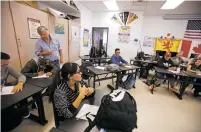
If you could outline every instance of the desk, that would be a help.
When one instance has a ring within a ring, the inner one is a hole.
[[[181,83],[180,88],[180,89],[184,86],[187,79],[188,79],[188,75],[183,71],[180,71],[180,73],[174,73],[170,71],[167,69],[162,68],[158,67],[154,67],[156,72],[153,78],[151,79],[156,78],[157,78],[156,75],[157,77],[157,73],[168,74],[169,75],[173,75],[177,77],[174,78],[159,78],[162,79],[170,80],[174,79],[176,83],[177,82],[180,82]],[[179,76],[184,78],[182,80],[178,80],[177,78]],[[153,95],[153,90],[155,89],[152,89],[151,92]],[[175,92],[174,93],[177,95]],[[178,96],[177,97],[180,99]]]
[[[86,68],[89,70],[92,74],[93,72],[94,77],[93,82],[93,86],[95,89],[95,82],[100,81],[106,80],[114,78],[117,78],[118,81],[118,76],[120,72],[125,71],[131,71],[131,73],[124,74],[126,75],[135,74],[136,77],[139,67],[135,66],[133,66],[130,68],[124,67],[120,67],[120,70],[116,71],[110,71],[98,69],[93,66],[91,66]],[[96,79],[96,76],[100,75],[104,75],[102,74],[107,74],[104,78]],[[114,73],[118,75],[113,75],[109,77],[106,76],[109,74],[112,73]],[[116,83],[116,89],[118,89],[118,83]],[[136,70],[135,72],[133,71]]]
[[[189,72],[185,72],[185,73],[187,76],[183,83],[183,84],[180,88],[180,93],[178,94],[179,93],[175,93],[177,97],[181,100],[182,98],[182,96],[186,88],[189,84],[193,84],[200,85],[200,89],[201,87],[201,82],[197,83],[196,83],[194,79],[201,79],[201,75],[199,75]]]
[[[147,78],[149,71],[149,70],[153,68],[153,65],[154,67],[157,63],[157,61],[145,60],[137,60],[132,58],[131,60],[130,58],[130,64],[140,66],[140,73],[139,78],[143,77],[146,78]],[[138,64],[135,63],[136,61],[137,63]]]
[[[36,101],[38,106],[38,115],[40,116],[36,116],[31,114],[29,118],[43,125],[44,125],[48,122],[47,121],[45,117],[43,102],[42,98],[41,93],[43,89],[43,88],[36,86],[33,85],[28,83],[25,83],[23,89],[23,90],[24,91],[13,94],[9,95],[2,95],[1,98],[1,110],[6,110],[6,109],[15,105],[23,100],[28,98],[34,95],[36,97]]]
[[[28,78],[26,82],[27,83],[37,86],[42,88],[46,88],[52,85],[53,81],[52,78]]]
[[[74,118],[70,119],[67,119],[63,122],[62,122],[58,128],[60,130],[67,132],[82,132],[87,128],[89,124],[88,121],[84,120],[76,120],[75,116]],[[100,106],[102,97],[107,94],[109,93],[105,92],[104,92],[100,90],[96,90],[96,92],[95,96],[84,100],[79,107],[76,114],[77,114],[84,104],[89,104],[93,105]],[[90,131],[93,132],[99,132],[99,130],[95,127]]]
[[[84,63],[82,62],[89,60],[94,62],[93,63],[93,64],[97,63],[95,62],[94,61],[98,60],[98,65],[100,65],[102,59],[103,60],[107,60],[111,58],[110,56],[104,57],[91,58],[90,56],[80,56],[81,62]]]

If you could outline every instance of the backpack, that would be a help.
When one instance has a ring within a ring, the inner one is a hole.
[[[127,79],[123,82],[123,88],[128,89],[130,89],[135,85],[136,79],[134,75],[128,75]]]
[[[80,70],[81,70],[82,74],[82,78],[87,80],[89,77],[88,72],[89,74],[87,67],[92,66],[94,65],[90,62],[88,61],[84,61],[86,62],[83,62]]]
[[[135,128],[137,128],[137,116],[136,111],[137,113],[136,103],[134,99],[128,92],[121,90],[114,90],[114,91],[107,95],[103,96],[102,101],[101,99],[101,104],[97,113],[94,120],[92,122],[90,118],[87,118],[89,122],[89,126],[86,128],[84,132],[90,132],[90,131],[95,125],[100,128],[102,128],[108,131],[109,130],[115,130],[119,132],[133,132],[131,131]]]
[[[108,64],[110,65],[106,66],[106,70],[113,71],[119,71],[119,66],[116,64]]]

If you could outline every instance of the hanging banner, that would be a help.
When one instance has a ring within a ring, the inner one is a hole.
[[[126,25],[129,14],[129,12],[124,12],[124,22],[123,20],[124,25]]]
[[[122,12],[118,14],[119,17],[122,23],[124,23],[124,13]]]
[[[89,30],[88,29],[84,29],[83,38],[83,47],[88,47],[89,41]]]
[[[153,46],[155,42],[155,38],[153,37],[146,36],[144,37],[143,46],[146,47],[153,47]]]
[[[121,25],[122,25],[121,21],[117,15],[114,15],[111,19],[115,22]]]
[[[156,38],[155,42],[155,46],[154,50],[156,51],[157,50],[164,51],[173,52],[177,52],[180,44],[180,41],[182,40],[178,39],[164,38],[165,39],[157,38]]]
[[[131,23],[136,19],[138,18],[136,14],[132,13],[129,13],[128,20],[127,21],[127,25]]]
[[[37,29],[40,25],[41,27],[40,20],[33,19],[31,18],[27,18],[28,25],[29,31],[29,35],[31,39],[35,39],[40,38],[40,36],[37,31]]]
[[[120,37],[118,39],[119,43],[129,43],[130,37],[130,26],[121,26],[119,29],[118,37]]]
[[[64,24],[56,23],[55,26],[55,34],[64,34]]]

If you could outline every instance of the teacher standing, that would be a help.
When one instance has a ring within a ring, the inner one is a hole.
[[[62,49],[60,44],[58,40],[52,37],[48,34],[48,31],[46,27],[42,26],[41,26],[37,28],[37,31],[41,38],[36,42],[35,54],[38,56],[43,56],[47,58],[53,62],[58,68],[59,70],[60,68],[60,63],[63,63],[63,58]]]

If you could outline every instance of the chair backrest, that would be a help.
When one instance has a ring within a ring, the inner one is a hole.
[[[61,80],[57,80],[57,81],[54,85],[52,92],[50,95],[51,101],[50,99],[51,103],[52,101],[53,111],[54,116],[55,124],[56,129],[59,125],[59,121],[63,121],[65,119],[61,117],[59,117],[54,105],[55,104],[54,101],[54,93],[57,86],[60,81]]]

